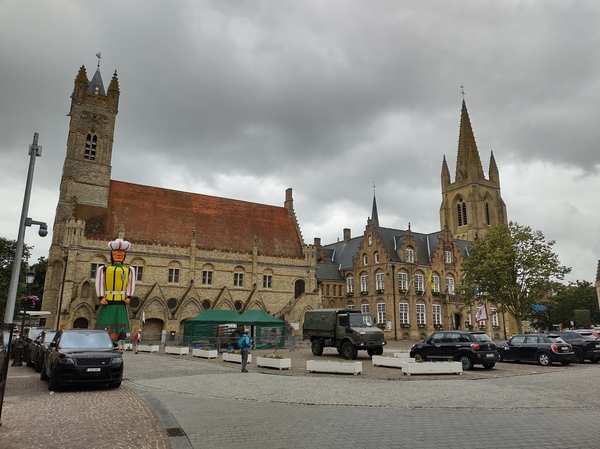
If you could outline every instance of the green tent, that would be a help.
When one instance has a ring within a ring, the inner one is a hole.
[[[248,310],[241,315],[238,323],[248,326],[254,326],[253,339],[255,348],[280,347],[284,347],[285,341],[285,337],[286,325],[285,321],[273,317],[264,311],[259,309]]]
[[[232,310],[216,310],[210,309],[193,318],[187,319],[184,323],[183,344],[189,346],[201,344],[214,345],[219,342],[221,348],[231,345],[237,348],[237,340],[241,334],[242,327],[248,327],[253,326],[253,344],[256,348],[277,347],[283,347],[285,342],[285,333],[286,327],[285,322],[273,317],[262,310],[249,310],[241,315]]]
[[[214,343],[214,339],[225,330],[235,330],[241,315],[232,310],[217,310],[209,309],[197,316],[184,321],[183,344],[188,346],[196,344],[207,344]]]

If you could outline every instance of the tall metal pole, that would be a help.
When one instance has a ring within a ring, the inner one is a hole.
[[[392,274],[392,287],[393,297],[394,319],[394,325],[395,337],[395,341],[398,341],[397,317],[398,309],[397,311],[396,301],[396,297],[395,276],[395,264],[391,264]]]
[[[29,147],[29,152],[30,160],[22,211],[18,234],[16,251],[13,262],[13,268],[9,288],[7,301],[4,318],[4,323],[12,323],[13,321],[16,298],[18,287],[22,255],[23,251],[26,222],[30,200],[32,183],[36,157],[41,157],[42,146],[38,146],[38,140],[39,134],[34,132],[33,143]]]

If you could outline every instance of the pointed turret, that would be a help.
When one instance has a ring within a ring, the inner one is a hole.
[[[89,81],[87,77],[87,73],[85,68],[86,67],[82,65],[79,70],[74,82],[74,88],[72,98],[85,99],[85,94],[88,87]]]
[[[499,173],[498,169],[493,152],[492,150],[491,154],[489,168],[489,180],[499,185]]]
[[[375,194],[374,195],[373,199],[372,212],[372,221],[373,225],[379,227],[379,223],[378,216],[377,206]]]
[[[449,170],[446,159],[444,154],[443,159],[443,161],[441,174],[441,178],[442,190],[444,190],[450,183],[450,175]]]
[[[479,154],[473,132],[466,104],[463,98],[462,107],[458,146],[457,162],[456,169],[455,181],[467,178],[482,180],[485,179]]]

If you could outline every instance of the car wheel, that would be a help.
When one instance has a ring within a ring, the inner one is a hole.
[[[567,366],[572,362],[568,361],[563,361],[560,363],[564,366]]]
[[[371,348],[370,348],[366,350],[368,351],[367,352],[370,357],[373,357],[371,356],[375,355],[375,350]]]
[[[313,341],[311,347],[313,355],[317,356],[321,356],[323,352],[323,346],[320,340],[316,339],[314,340]]]
[[[423,362],[425,359],[421,353],[419,352],[415,352],[413,355],[415,362]]]
[[[539,354],[537,358],[539,364],[543,366],[548,366],[552,364],[552,361],[550,357],[547,353],[542,352],[542,353]]]
[[[356,359],[358,351],[356,347],[350,341],[346,341],[342,346],[342,354],[347,360],[353,359],[351,360]]]
[[[472,361],[470,357],[466,355],[461,355],[460,357],[459,355],[458,361],[462,363],[463,370],[468,370],[472,369],[473,365]]]
[[[117,381],[119,382],[113,382],[108,384],[108,387],[111,388],[119,388],[121,384],[121,381]]]
[[[495,365],[495,363],[484,363],[483,366],[486,369],[492,369]]]
[[[585,359],[583,352],[578,349],[575,349],[574,351],[578,363],[584,363]]]
[[[498,352],[498,357],[499,361],[498,359],[499,362],[503,362],[504,360],[503,356],[501,352]]]
[[[41,368],[40,379],[43,381],[47,381],[49,379],[46,372],[45,366],[42,365]]]

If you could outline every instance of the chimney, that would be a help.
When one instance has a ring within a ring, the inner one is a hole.
[[[346,227],[343,231],[344,239],[344,243],[348,243],[348,242],[351,238],[351,229],[347,228]]]

